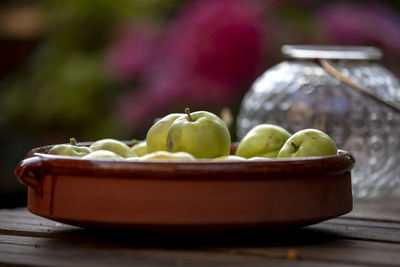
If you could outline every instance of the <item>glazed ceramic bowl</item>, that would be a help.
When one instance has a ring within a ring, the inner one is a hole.
[[[356,162],[349,152],[341,151],[333,156],[263,161],[225,162],[216,162],[204,160],[193,162],[136,162],[93,160],[86,160],[48,155],[47,152],[51,146],[37,148],[29,152],[24,160],[20,162],[15,171],[16,178],[28,186],[28,209],[33,213],[60,222],[83,227],[105,227],[118,229],[157,230],[197,230],[206,229],[215,231],[243,229],[297,227],[315,223],[347,213],[352,210],[351,170]]]

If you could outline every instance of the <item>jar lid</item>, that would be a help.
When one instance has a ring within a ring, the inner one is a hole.
[[[375,47],[361,46],[343,46],[321,45],[284,45],[281,50],[283,55],[287,58],[292,59],[332,59],[355,60],[379,60],[382,58],[382,54],[381,50]]]

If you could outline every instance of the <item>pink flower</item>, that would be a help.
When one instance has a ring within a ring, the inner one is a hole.
[[[350,45],[375,45],[390,50],[400,55],[400,18],[390,10],[384,6],[377,4],[353,3],[342,3],[340,4],[332,4],[322,9],[317,16],[323,29],[332,41],[339,44]]]
[[[253,78],[258,66],[262,47],[262,35],[265,31],[261,22],[252,6],[243,1],[225,0],[213,1],[206,1],[197,1],[187,6],[172,27],[169,33],[169,37],[165,43],[165,60],[169,60],[178,61],[182,67],[203,77],[225,85],[235,87],[245,80]]]
[[[106,53],[105,58],[105,63],[106,73],[113,79],[117,81],[127,81],[139,78],[153,59],[154,57],[154,53],[157,49],[158,41],[160,34],[159,29],[154,24],[147,22],[133,22],[122,25],[115,33],[116,37],[113,43]]]
[[[123,99],[117,113],[119,118],[124,124],[133,125],[137,122],[147,121],[157,116],[165,115],[164,112],[172,107],[204,105],[204,108],[217,105],[221,106],[230,104],[244,87],[253,81],[258,74],[262,56],[264,36],[266,32],[265,26],[259,17],[260,8],[254,10],[253,2],[230,0],[204,0],[193,2],[186,6],[170,27],[166,38],[159,47],[160,53],[158,58],[154,60],[143,77],[143,87],[136,92],[131,93]]]

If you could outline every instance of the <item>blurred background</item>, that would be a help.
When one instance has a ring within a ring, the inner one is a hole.
[[[145,138],[145,134],[155,119],[172,112],[182,112],[186,106],[194,110],[207,110],[219,114],[228,107],[235,119],[242,98],[255,79],[268,68],[283,60],[280,49],[283,44],[319,44],[372,45],[382,49],[384,56],[382,64],[400,77],[400,1],[373,1],[259,0],[113,0],[23,1],[19,0],[7,1],[2,0],[0,6],[0,207],[26,206],[26,188],[15,180],[13,172],[16,165],[30,149],[43,145],[68,142],[70,137],[74,137],[79,141],[89,141],[108,137],[124,140]],[[232,139],[236,140],[234,119],[231,128]]]

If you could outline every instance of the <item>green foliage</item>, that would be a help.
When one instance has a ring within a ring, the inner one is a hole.
[[[28,130],[32,133],[48,130],[68,131],[72,129],[87,136],[111,135],[116,134],[118,130],[112,121],[110,107],[114,98],[118,96],[119,91],[118,87],[109,83],[103,71],[103,59],[104,49],[108,44],[111,30],[120,23],[130,19],[147,16],[151,16],[156,19],[173,11],[181,0],[154,0],[148,1],[110,0],[79,0],[57,1],[44,0],[39,2],[49,11],[50,19],[50,31],[47,37],[36,50],[28,64],[22,71],[2,82],[0,94],[0,111],[9,124],[21,130]]]
[[[19,124],[28,127],[54,127],[63,128],[72,126],[77,124],[82,126],[86,121],[88,126],[92,125],[91,120],[97,121],[98,116],[107,119],[107,99],[109,94],[106,90],[106,82],[99,63],[99,58],[93,55],[72,54],[67,57],[54,57],[46,58],[46,53],[44,53],[44,58],[43,68],[38,67],[33,69],[31,75],[28,74],[19,78],[12,82],[11,86],[1,100],[6,113]]]

